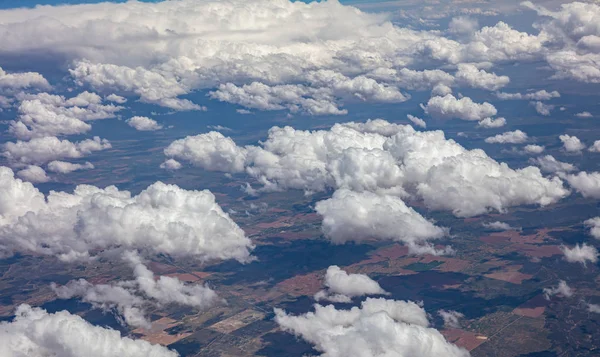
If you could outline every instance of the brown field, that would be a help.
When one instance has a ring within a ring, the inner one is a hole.
[[[278,290],[283,291],[290,294],[302,296],[303,295],[313,295],[324,287],[321,280],[321,275],[317,273],[310,273],[305,275],[298,275],[289,279],[283,281],[277,284],[276,287]]]
[[[178,325],[179,323],[175,320],[167,317],[163,317],[159,319],[151,322],[151,329],[139,328],[132,331],[133,333],[141,335],[140,338],[151,343],[156,344],[167,345],[171,344],[191,335],[191,333],[183,333],[171,335],[164,331],[165,330]]]
[[[226,319],[220,321],[210,326],[210,329],[223,333],[227,334],[232,332],[253,322],[264,318],[264,313],[252,309],[248,309]]]
[[[514,309],[513,313],[520,316],[524,316],[532,318],[537,318],[543,315],[548,304],[548,301],[544,297],[544,296],[540,294],[531,299]]]
[[[476,333],[459,329],[446,329],[441,331],[440,331],[446,338],[448,341],[453,343],[470,351],[474,349],[486,341],[487,337]]]
[[[165,274],[165,276],[177,278],[181,281],[186,282],[197,282],[202,280],[206,278],[211,275],[210,273],[195,271],[191,273],[173,273]]]
[[[520,265],[514,265],[505,267],[500,271],[499,271],[484,275],[486,277],[493,279],[500,280],[508,282],[515,284],[521,284],[523,280],[527,280],[532,278],[533,276],[529,274],[523,274],[518,271],[523,267]]]

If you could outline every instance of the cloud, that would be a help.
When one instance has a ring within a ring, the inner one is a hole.
[[[229,138],[215,132],[189,137],[175,141],[165,151],[166,156],[190,162],[204,169],[234,173],[244,172],[257,181],[263,191],[297,189],[313,192],[344,188],[358,192],[366,191],[400,197],[408,193],[423,199],[426,206],[432,209],[450,210],[457,216],[472,216],[521,204],[538,204],[545,205],[555,202],[569,193],[558,178],[546,179],[535,166],[514,170],[493,160],[481,150],[467,150],[452,140],[447,140],[442,131],[415,131],[411,126],[394,124],[381,120],[371,120],[364,123],[352,123],[336,124],[329,130],[306,131],[276,127],[271,128],[267,139],[258,146],[239,147]]]
[[[494,116],[498,113],[496,109],[492,104],[486,102],[481,104],[473,102],[469,97],[464,97],[460,99],[455,98],[452,94],[448,94],[443,97],[432,97],[424,107],[423,105],[424,112],[435,118],[444,119],[454,119],[452,118],[471,121],[480,121],[486,118]]]
[[[0,67],[0,93],[7,94],[11,94],[17,91],[31,88],[36,89],[47,90],[51,88],[50,84],[48,82],[41,74],[34,72],[8,73]]]
[[[531,144],[524,146],[524,151],[529,154],[541,154],[545,149],[545,147],[543,146]]]
[[[173,159],[169,159],[165,161],[160,165],[161,170],[162,169],[171,170],[177,170],[181,168],[182,167],[181,163]]]
[[[476,65],[463,63],[458,65],[458,70],[455,75],[457,82],[475,88],[479,88],[491,91],[497,90],[507,85],[510,81],[509,76],[499,76],[494,73],[489,73],[482,69],[478,69]]]
[[[494,119],[488,117],[478,122],[478,127],[487,128],[497,128],[505,126],[507,122],[505,118],[502,117]]]
[[[573,290],[567,285],[566,281],[562,280],[560,280],[558,286],[556,287],[548,288],[544,288],[543,291],[544,294],[546,299],[549,301],[551,296],[557,295],[561,295],[564,297],[572,297],[573,295]]]
[[[213,290],[206,286],[196,284],[186,285],[175,277],[163,276],[156,277],[144,264],[142,259],[137,252],[128,251],[123,254],[124,260],[129,263],[134,272],[135,279],[131,281],[122,281],[111,284],[100,284],[94,285],[83,279],[69,281],[66,285],[60,286],[52,284],[52,289],[60,299],[70,299],[76,297],[106,311],[117,310],[120,316],[127,324],[132,326],[149,328],[150,323],[145,315],[144,307],[151,304],[157,305],[174,304],[193,307],[204,310],[216,305],[222,301]]]
[[[426,128],[426,122],[422,119],[408,114],[407,117],[414,125],[422,128]]]
[[[328,290],[320,290],[315,296],[315,301],[328,300],[336,302],[350,302],[352,297],[368,295],[387,295],[388,293],[380,287],[378,283],[364,274],[349,274],[342,270],[337,266],[333,265],[328,268],[325,277],[324,284]]]
[[[426,357],[442,356],[455,357],[466,357],[470,354],[465,350],[447,342],[437,330],[430,328],[425,311],[418,305],[412,302],[368,298],[358,307],[354,307],[349,310],[338,310],[332,305],[327,306],[315,305],[315,311],[296,316],[290,315],[280,309],[275,309],[275,320],[283,330],[294,334],[313,344],[316,350],[323,352],[321,356],[336,357],[353,355],[384,356],[396,355],[400,356],[411,355]]]
[[[540,101],[535,101],[537,102],[530,102],[530,104],[534,106],[534,108],[538,114],[545,116],[549,116],[551,112],[551,111],[554,107],[553,105],[549,105],[544,103]]]
[[[525,93],[526,94],[518,93],[513,93],[497,92],[496,95],[499,99],[504,100],[525,100],[540,101],[549,100],[553,98],[559,98],[561,94],[557,91],[553,91],[549,92],[545,90],[538,90],[540,91]]]
[[[589,228],[590,228],[590,235],[597,239],[600,239],[600,217],[595,217],[584,221],[584,225]]]
[[[124,108],[110,104],[106,105],[101,104],[102,98],[96,94],[85,91],[72,98],[44,93],[30,95],[24,94],[17,97],[22,101],[18,107],[19,115],[16,120],[10,121],[9,132],[20,139],[29,139],[49,136],[81,134],[90,130],[91,126],[88,121],[111,118],[116,117],[116,113]]]
[[[574,165],[556,160],[553,156],[549,155],[539,157],[535,158],[528,159],[530,163],[539,166],[543,172],[551,173],[562,172],[568,172],[576,170],[576,168]]]
[[[491,144],[518,144],[526,142],[528,139],[528,135],[520,130],[514,130],[516,131],[505,132],[505,133],[494,135],[496,136],[486,138],[484,142]]]
[[[565,178],[572,187],[584,197],[600,198],[600,172],[593,172],[589,173],[582,171],[576,174],[567,175]]]
[[[590,118],[594,116],[589,112],[585,111],[583,112],[582,112],[575,114],[576,117],[581,118]]]
[[[448,29],[450,33],[461,35],[470,35],[474,33],[478,30],[479,25],[477,19],[465,16],[461,16],[457,17],[453,17],[448,26]]]
[[[123,104],[127,102],[127,100],[126,98],[113,93],[105,97],[106,100],[114,102],[119,104]]]
[[[47,166],[47,170],[53,172],[63,174],[67,174],[75,171],[84,170],[95,169],[94,165],[89,162],[85,162],[84,164],[76,164],[68,162],[55,160],[48,163]]]
[[[322,229],[325,235],[333,242],[339,244],[351,241],[359,242],[368,238],[375,239],[401,241],[409,245],[419,245],[429,239],[442,238],[449,230],[434,225],[413,209],[409,207],[398,197],[367,192],[358,193],[345,189],[338,189],[330,199],[317,202],[315,206],[317,213],[323,217]]]
[[[98,357],[126,356],[131,357],[177,357],[177,353],[159,345],[153,345],[148,342],[121,336],[119,331],[92,325],[80,317],[64,311],[49,314],[45,310],[27,305],[20,305],[15,312],[15,319],[11,322],[0,322],[0,354],[7,357],[30,356],[52,356],[77,357],[81,356]]]
[[[577,244],[572,248],[570,248],[562,245],[561,250],[563,251],[566,261],[573,263],[580,263],[585,266],[588,261],[592,263],[596,263],[598,259],[598,252],[596,248],[585,243],[581,244],[581,245]]]
[[[93,152],[108,149],[112,147],[109,141],[96,136],[92,139],[87,139],[74,143],[67,140],[61,140],[53,136],[47,137],[35,138],[28,141],[24,141],[8,142],[3,145],[3,150],[2,155],[15,164],[42,164],[51,161],[69,158],[80,158]]]
[[[15,178],[10,168],[0,167],[0,186],[4,188],[0,197],[0,248],[4,255],[17,251],[54,255],[64,260],[86,259],[96,251],[104,249],[139,249],[150,252],[192,257],[202,261],[220,259],[234,259],[244,262],[251,260],[249,251],[253,246],[244,233],[218,205],[213,194],[208,191],[190,191],[158,181],[133,197],[129,191],[119,191],[114,185],[103,189],[88,185],[78,185],[72,193],[51,191],[46,197],[32,185]],[[19,205],[13,204],[18,196]]]
[[[207,125],[207,128],[214,131],[232,131],[232,129],[231,128],[219,125]]]
[[[156,121],[150,118],[141,116],[135,116],[125,121],[130,126],[139,131],[154,131],[159,130],[163,128],[163,126],[158,124]]]
[[[17,172],[17,176],[23,180],[34,183],[39,183],[48,182],[50,179],[46,174],[45,170],[38,166],[33,165],[29,165],[25,168]]]
[[[464,314],[461,313],[456,311],[450,310],[449,311],[443,310],[439,310],[438,313],[443,319],[444,321],[444,326],[447,328],[460,328],[460,319],[464,318]]]
[[[520,230],[520,228],[513,227],[507,223],[498,221],[493,221],[495,222],[484,223],[481,225],[487,229],[499,231],[514,230]]]
[[[588,149],[588,151],[593,152],[600,152],[600,140],[595,140],[597,141],[594,141],[593,145],[591,145]]]
[[[591,312],[596,313],[600,313],[600,305],[596,304],[587,304],[588,308],[588,311]]]
[[[580,153],[586,146],[575,136],[571,136],[566,134],[558,136],[560,140],[563,144],[563,147],[566,152],[575,153]]]

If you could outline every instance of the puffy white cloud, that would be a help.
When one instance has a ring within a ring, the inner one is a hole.
[[[159,130],[163,128],[163,126],[159,124],[154,120],[150,118],[142,116],[135,116],[125,120],[127,124],[132,127],[139,131],[152,131]]]
[[[203,310],[211,307],[222,301],[213,290],[206,286],[196,284],[186,285],[176,278],[165,276],[156,277],[144,264],[138,253],[129,251],[124,253],[123,257],[130,265],[134,271],[135,280],[129,281],[122,281],[112,284],[102,284],[94,285],[83,279],[73,280],[62,286],[52,284],[52,288],[60,299],[69,299],[76,297],[106,311],[116,309],[124,321],[129,325],[141,327],[149,327],[150,323],[145,315],[144,307],[149,304],[176,304],[194,307]]]
[[[458,17],[454,17],[450,22],[448,28],[449,32],[454,34],[463,35],[470,35],[474,33],[478,30],[479,25],[477,19],[466,16],[460,16]]]
[[[544,295],[547,300],[550,300],[550,297],[556,295],[561,295],[565,297],[569,297],[573,296],[573,291],[564,280],[560,280],[558,286],[550,288],[544,288],[543,291]]]
[[[126,98],[113,93],[105,97],[106,100],[120,104],[123,104],[127,102],[127,100]]]
[[[568,175],[565,178],[568,182],[576,191],[580,193],[585,197],[600,198],[600,172],[596,172],[588,173],[583,171],[576,174]]]
[[[512,230],[517,230],[520,228],[513,227],[507,223],[506,222],[494,221],[495,222],[483,223],[482,226],[484,227],[491,230],[501,231]]]
[[[430,98],[427,104],[423,108],[426,113],[435,118],[448,119],[456,118],[459,119],[473,121],[478,121],[497,115],[497,110],[492,104],[485,102],[481,104],[473,102],[469,97],[465,97],[458,99],[451,94],[448,94],[443,97],[438,96]]]
[[[398,197],[386,195],[381,195],[369,192],[356,192],[345,189],[338,189],[330,199],[317,202],[314,209],[323,217],[322,229],[326,237],[339,244],[349,241],[360,241],[370,238],[401,241],[409,245],[420,245],[428,239],[441,238],[447,233],[447,229],[438,227],[426,219],[413,209],[409,207]]]
[[[545,147],[543,146],[531,144],[524,146],[524,151],[529,154],[541,154],[545,149]]]
[[[589,219],[584,222],[584,225],[590,229],[590,235],[597,239],[600,239],[600,217],[595,217],[590,219]]]
[[[592,145],[587,149],[591,152],[600,152],[600,140],[595,140],[597,141],[594,141],[593,145]]]
[[[173,159],[169,159],[161,163],[160,167],[161,169],[172,170],[177,170],[181,168],[182,166],[183,165],[179,162]]]
[[[478,127],[487,128],[497,128],[502,127],[506,125],[506,119],[502,117],[498,118],[490,118],[488,117],[478,122]]]
[[[575,51],[571,50],[564,50],[550,53],[545,57],[551,67],[557,72],[555,77],[560,78],[571,78],[582,82],[595,83],[600,83],[600,68],[598,64],[600,60],[600,53],[596,54],[595,53],[579,54]]]
[[[247,154],[246,149],[238,147],[233,140],[216,131],[211,132],[194,136],[189,136],[185,138],[174,141],[164,150],[165,155],[180,160],[184,160],[190,162],[195,165],[210,170],[232,172],[240,172],[244,170],[244,164]]]
[[[251,243],[244,233],[218,205],[213,194],[208,191],[188,191],[175,186],[158,182],[148,187],[136,196],[112,186],[103,189],[87,185],[78,185],[72,193],[51,191],[46,197],[31,185],[15,178],[10,168],[0,167],[0,186],[4,188],[0,197],[0,248],[5,255],[17,251],[55,255],[64,260],[85,259],[94,251],[113,248],[146,250],[151,252],[194,257],[201,260],[234,259],[244,262],[250,260]],[[20,197],[18,206],[14,204],[16,197]]]
[[[504,132],[505,133],[494,135],[496,136],[486,138],[485,141],[487,143],[494,144],[492,143],[503,144],[518,144],[526,142],[528,139],[528,135],[519,129],[514,131]]]
[[[17,172],[17,176],[22,179],[34,183],[40,183],[47,182],[50,180],[46,173],[44,169],[38,166],[34,165],[29,165],[25,168]]]
[[[24,141],[8,142],[3,145],[3,150],[2,155],[12,162],[19,164],[42,164],[51,161],[67,158],[80,158],[93,152],[108,149],[112,147],[109,141],[96,136],[92,139],[87,139],[74,143],[67,140],[61,140],[56,137],[51,136],[47,137],[35,138],[29,141]]]
[[[544,156],[530,159],[529,162],[540,167],[543,172],[551,173],[560,172],[568,172],[576,170],[576,168],[573,164],[562,162],[557,160],[551,155],[546,155]]]
[[[575,114],[576,117],[581,118],[590,118],[594,116],[589,112],[585,111],[583,112],[582,112]]]
[[[598,252],[596,248],[590,245],[584,243],[580,245],[578,244],[571,248],[564,246],[561,247],[562,252],[563,251],[565,259],[569,262],[576,263],[580,263],[586,265],[588,261],[592,263],[596,263],[598,259]]]
[[[40,74],[35,72],[8,73],[0,67],[0,93],[12,93],[16,91],[30,88],[41,89],[50,89],[51,87],[47,80]]]
[[[337,266],[333,265],[328,268],[325,277],[324,284],[328,290],[319,291],[315,296],[315,300],[328,300],[336,302],[349,302],[352,297],[368,295],[372,295],[389,294],[382,289],[378,283],[364,274],[349,274]]]
[[[96,94],[88,92],[82,92],[76,96],[68,99],[63,96],[53,95],[46,93],[41,93],[34,95],[20,95],[19,116],[9,124],[9,132],[21,139],[37,138],[46,136],[69,135],[85,133],[91,129],[91,125],[87,121],[110,118],[114,118],[117,112],[123,109],[123,107],[112,105],[103,105],[101,97]]]
[[[553,105],[549,105],[544,103],[540,101],[535,101],[537,102],[531,102],[531,104],[534,108],[538,114],[545,116],[549,116],[551,112],[551,111],[554,107]]]
[[[47,166],[47,170],[53,172],[63,174],[67,174],[76,171],[80,170],[84,170],[95,169],[94,165],[89,162],[85,162],[84,164],[76,164],[68,162],[55,160],[48,163]]]
[[[469,356],[468,351],[451,344],[436,330],[429,327],[426,312],[418,305],[412,302],[368,298],[360,307],[354,307],[349,310],[338,310],[332,305],[327,306],[315,305],[315,311],[294,317],[279,309],[275,309],[275,320],[281,328],[300,337],[314,345],[315,349],[322,352],[321,356],[336,357],[355,355],[379,357],[388,356],[413,356],[432,357],[436,356],[461,357]]]
[[[53,356],[76,357],[84,356],[97,357],[127,356],[132,357],[177,357],[177,353],[159,345],[153,345],[148,342],[121,336],[119,331],[92,325],[77,315],[73,315],[65,311],[49,314],[45,310],[25,305],[20,305],[15,312],[15,319],[11,322],[0,322],[0,355],[8,357],[16,357],[27,356],[34,357]]]
[[[505,86],[510,82],[510,78],[507,76],[499,76],[494,73],[489,73],[482,69],[477,68],[477,66],[470,64],[458,64],[458,70],[455,75],[457,82],[466,85],[476,88],[480,88],[492,91],[497,90]]]
[[[526,100],[539,101],[548,100],[554,98],[559,98],[561,94],[557,91],[553,91],[549,92],[545,90],[538,90],[540,91],[525,93],[526,94],[518,93],[513,93],[497,92],[496,95],[499,99],[504,100]]]
[[[439,310],[438,313],[443,319],[444,321],[444,326],[448,328],[460,328],[460,319],[464,318],[464,314],[461,313],[456,311],[450,310],[449,311],[443,310]]]
[[[571,136],[566,134],[559,136],[560,141],[563,143],[563,147],[566,152],[578,153],[586,147],[576,136]]]
[[[238,147],[232,140],[214,132],[177,140],[165,150],[165,154],[180,160],[185,160],[209,170],[232,172],[245,172],[263,186],[260,190],[299,189],[311,192],[343,188],[359,192],[367,191],[385,194],[402,195],[409,191],[424,199],[426,205],[431,208],[449,210],[460,216],[471,216],[522,204],[538,204],[545,205],[555,202],[568,194],[559,178],[547,179],[542,177],[538,168],[530,167],[514,171],[504,164],[500,164],[489,157],[481,150],[467,150],[452,140],[447,140],[442,131],[416,131],[410,126],[392,124],[382,120],[372,120],[365,123],[336,124],[330,130],[306,131],[296,130],[290,127],[274,127],[270,129],[268,138],[258,146]]]
[[[426,128],[426,122],[422,119],[409,114],[408,113],[407,117],[414,125],[422,128]]]

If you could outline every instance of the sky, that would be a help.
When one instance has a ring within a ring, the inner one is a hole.
[[[258,205],[245,212],[222,204],[223,195],[240,204],[282,194],[314,198],[310,210],[318,219],[321,240],[335,247],[373,240],[382,244],[398,243],[413,255],[449,256],[460,253],[453,243],[453,228],[434,219],[442,215],[458,225],[469,219],[482,219],[494,229],[515,229],[507,222],[491,221],[489,216],[522,210],[552,210],[576,199],[592,206],[600,196],[600,129],[596,123],[600,114],[600,5],[592,3],[521,2],[359,2],[310,3],[262,0],[203,1],[185,0],[161,2],[97,3],[82,8],[38,1],[0,2],[0,19],[0,257],[28,254],[46,256],[66,264],[90,264],[104,259],[121,264],[131,271],[130,277],[100,285],[81,279],[52,285],[52,292],[61,299],[79,298],[114,314],[130,329],[149,326],[148,308],[172,303],[204,310],[224,302],[217,288],[153,274],[148,262],[160,255],[207,264],[253,262],[257,242],[237,224],[245,216],[264,213]],[[316,304],[315,313],[294,315],[279,307],[272,311],[279,326],[301,338],[326,356],[345,356],[345,348],[362,352],[377,350],[425,356],[469,356],[469,352],[446,340],[430,322],[431,312],[417,302],[392,299],[371,276],[349,273],[332,264],[324,274],[324,286],[314,302],[364,300],[353,310]],[[0,354],[14,356],[34,350],[39,356],[71,350],[74,356],[175,356],[168,348],[116,335],[67,311],[53,313],[23,304],[0,330]],[[600,221],[594,210],[576,217],[581,240],[560,249],[566,264],[596,263]],[[557,281],[547,296],[572,294],[567,285]],[[92,351],[78,341],[95,338],[101,348]],[[70,335],[63,322],[74,324],[81,335]],[[38,328],[50,337],[42,340],[30,332]]]

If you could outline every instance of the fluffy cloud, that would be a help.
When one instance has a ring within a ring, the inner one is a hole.
[[[338,189],[331,198],[317,203],[315,209],[323,218],[322,228],[325,235],[335,243],[344,243],[348,241],[361,241],[367,238],[393,240],[405,242],[409,246],[422,244],[428,239],[443,237],[447,233],[446,229],[438,227],[423,217],[413,209],[409,207],[398,197],[367,192],[358,193],[345,189]]]
[[[161,170],[162,169],[171,170],[177,170],[181,168],[182,166],[183,165],[179,162],[173,159],[169,159],[165,161],[160,165]]]
[[[597,239],[600,239],[600,217],[595,217],[590,219],[589,219],[584,222],[584,225],[590,229],[590,235]]]
[[[494,119],[488,117],[478,122],[478,127],[487,128],[497,128],[502,127],[507,124],[506,123],[506,119],[502,117]]]
[[[593,145],[592,145],[587,149],[591,152],[600,152],[600,140],[595,140],[597,141],[594,141]]]
[[[408,113],[407,117],[414,125],[422,128],[426,128],[426,122],[422,119],[409,114]]]
[[[165,276],[155,277],[153,273],[145,266],[140,256],[135,252],[124,252],[124,258],[130,265],[134,271],[135,280],[131,281],[122,281],[111,285],[107,284],[94,285],[83,279],[71,281],[62,287],[52,283],[52,288],[59,298],[63,299],[80,298],[85,302],[91,303],[96,307],[107,311],[116,309],[127,324],[140,327],[149,327],[150,323],[144,315],[144,306],[151,303],[158,304],[176,304],[190,306],[200,309],[206,309],[215,305],[221,301],[215,292],[206,286],[198,285],[186,285],[176,278]]]
[[[24,141],[8,142],[3,145],[3,150],[2,155],[15,164],[42,164],[50,161],[68,158],[80,158],[93,152],[108,149],[112,147],[109,141],[96,136],[92,139],[87,139],[74,143],[67,140],[61,140],[56,137],[47,137],[35,138],[29,141]]]
[[[498,163],[489,157],[481,150],[467,150],[452,140],[447,140],[442,131],[416,131],[410,126],[392,124],[382,120],[373,120],[365,123],[336,124],[330,130],[308,131],[296,130],[290,127],[274,127],[270,129],[268,138],[259,146],[239,147],[229,138],[215,132],[189,137],[175,141],[165,150],[165,154],[178,160],[184,160],[206,169],[236,173],[245,172],[263,186],[261,190],[299,189],[311,192],[344,188],[358,192],[364,191],[402,196],[408,191],[422,198],[427,206],[434,209],[451,210],[456,216],[471,216],[522,204],[550,204],[567,195],[568,191],[563,188],[559,178],[549,180],[541,176],[539,169],[532,167],[512,171],[507,165]]]
[[[39,89],[50,89],[50,85],[46,79],[41,74],[33,72],[9,73],[5,72],[0,66],[0,93],[11,93],[20,90],[32,88]]]
[[[596,248],[585,243],[580,245],[578,244],[571,248],[564,246],[561,247],[566,261],[574,263],[580,263],[585,266],[588,261],[592,263],[596,263],[598,259],[598,252]]]
[[[528,139],[528,135],[520,130],[514,130],[516,131],[505,132],[505,133],[494,135],[496,136],[486,138],[485,141],[487,143],[494,144],[492,143],[503,144],[517,144],[526,142]]]
[[[473,102],[469,97],[465,97],[458,99],[451,94],[448,94],[443,97],[436,96],[431,98],[423,108],[426,113],[435,118],[448,119],[452,119],[454,118],[471,121],[480,121],[486,118],[494,116],[498,113],[496,109],[492,104],[486,102],[481,104]]]
[[[549,155],[544,156],[530,159],[529,162],[540,167],[543,172],[551,173],[560,172],[568,172],[573,171],[577,168],[574,165],[556,160],[553,156]]]
[[[159,345],[153,345],[145,341],[122,337],[118,331],[92,325],[77,315],[73,315],[65,311],[50,314],[40,308],[33,308],[28,305],[20,305],[15,312],[15,319],[11,322],[0,322],[0,354],[9,357],[29,356],[33,357],[52,356],[77,357],[81,356],[98,357],[126,356],[131,357],[177,357],[177,353]]]
[[[444,321],[444,326],[448,328],[460,328],[460,319],[464,318],[464,314],[461,313],[456,311],[451,310],[449,311],[443,310],[439,310],[438,313],[443,319]]]
[[[60,135],[69,135],[85,133],[91,129],[91,125],[87,121],[110,118],[114,118],[123,107],[112,105],[103,105],[101,97],[96,94],[85,91],[69,99],[63,96],[53,95],[46,93],[41,93],[34,95],[20,95],[21,102],[18,109],[19,117],[10,123],[9,132],[20,139],[26,139]]]
[[[545,147],[543,146],[531,144],[524,146],[524,151],[529,154],[541,154],[545,149]]]
[[[519,229],[511,226],[507,223],[506,222],[494,221],[495,222],[483,223],[482,226],[484,227],[491,230],[502,231],[511,230],[515,230]]]
[[[95,169],[94,165],[89,162],[85,162],[84,164],[76,164],[68,162],[55,160],[48,163],[47,166],[47,170],[53,172],[63,174],[67,174],[76,171],[80,170],[84,170]]]
[[[315,296],[315,301],[328,300],[336,302],[350,302],[352,297],[368,295],[372,295],[389,294],[382,289],[378,283],[364,274],[349,274],[342,270],[337,266],[330,266],[327,270],[325,277],[324,284],[327,289],[318,292]]]
[[[38,166],[30,165],[23,169],[17,172],[17,176],[22,179],[34,183],[40,183],[47,182],[50,180],[46,173],[44,169]]]
[[[534,108],[538,114],[545,116],[549,116],[551,112],[551,111],[554,107],[553,105],[549,105],[544,103],[540,101],[535,101],[537,102],[531,102],[531,104]]]
[[[559,136],[560,141],[563,143],[563,147],[566,152],[577,153],[581,152],[581,150],[585,149],[586,146],[575,136],[571,136],[566,134]]]
[[[150,118],[141,116],[135,116],[125,121],[127,124],[132,127],[139,131],[152,131],[159,130],[163,128],[163,126],[158,124],[156,121]]]
[[[540,91],[525,93],[526,94],[518,93],[513,93],[497,92],[496,95],[499,99],[504,100],[526,100],[539,101],[548,100],[554,98],[560,98],[560,93],[556,91],[549,92],[545,90],[538,90]]]
[[[497,90],[507,85],[510,81],[509,76],[499,76],[494,73],[489,73],[482,69],[478,69],[474,64],[458,64],[458,70],[455,75],[457,82],[466,85],[476,88],[480,88],[492,91]]]
[[[585,111],[583,112],[582,112],[575,114],[576,117],[581,118],[590,118],[594,116],[589,112]]]
[[[127,100],[126,98],[113,93],[105,97],[106,100],[120,104],[123,104],[127,102]]]
[[[10,168],[0,167],[0,185],[3,189],[0,198],[0,247],[4,254],[20,251],[55,255],[64,260],[85,259],[90,255],[92,250],[118,248],[137,248],[156,253],[172,254],[178,256],[191,256],[201,260],[234,259],[244,262],[250,259],[249,250],[253,246],[244,233],[218,205],[213,194],[208,191],[188,191],[173,185],[168,185],[158,182],[148,187],[135,197],[127,191],[119,191],[114,185],[103,189],[87,185],[78,185],[72,193],[51,191],[46,197],[33,186],[15,178]],[[13,204],[18,196],[19,205]]]
[[[548,288],[544,288],[543,291],[544,294],[546,299],[549,300],[551,296],[557,295],[561,295],[565,297],[569,297],[573,296],[573,291],[564,280],[560,280],[558,286],[556,287]]]
[[[470,356],[467,351],[449,343],[445,339],[437,330],[430,328],[426,312],[418,305],[412,302],[368,298],[360,307],[354,307],[349,310],[338,310],[332,305],[327,306],[315,305],[315,311],[303,315],[293,316],[279,309],[275,309],[275,320],[281,328],[300,337],[314,345],[315,349],[322,352],[321,356],[336,357],[355,355],[360,355],[377,357],[390,356],[413,356],[432,357],[436,356],[461,357]]]
[[[566,179],[571,186],[585,197],[600,198],[600,172],[596,172],[588,173],[583,171],[576,174],[566,176]]]

